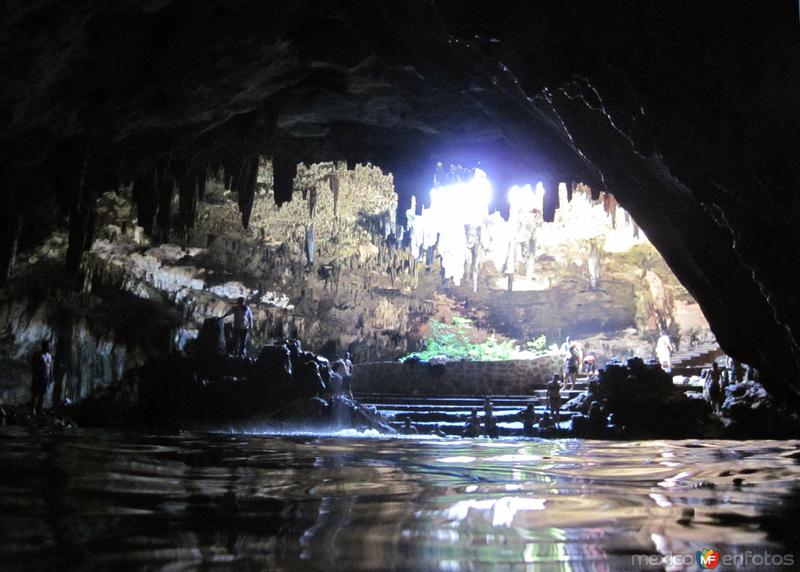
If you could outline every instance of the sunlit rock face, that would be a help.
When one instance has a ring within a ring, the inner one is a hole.
[[[26,360],[48,336],[57,348],[59,393],[76,400],[102,385],[119,380],[124,372],[151,357],[185,350],[209,317],[222,316],[240,296],[248,301],[256,323],[250,340],[253,348],[292,337],[332,358],[348,352],[358,361],[394,360],[416,350],[430,332],[432,320],[472,319],[475,339],[513,340],[521,349],[541,335],[559,343],[565,334],[584,340],[586,350],[601,360],[630,354],[651,355],[651,339],[665,328],[682,347],[710,335],[696,304],[676,280],[657,253],[609,195],[594,201],[585,189],[574,189],[570,201],[564,188],[553,222],[542,222],[543,193],[527,188],[513,188],[509,220],[487,210],[493,190],[482,172],[472,193],[462,191],[474,180],[472,173],[462,184],[434,189],[430,208],[407,212],[405,226],[396,221],[397,199],[392,177],[374,166],[325,163],[297,166],[295,199],[278,207],[274,199],[273,164],[262,162],[248,227],[243,229],[238,216],[239,197],[220,180],[209,180],[193,231],[179,243],[156,243],[139,224],[129,187],[102,196],[98,202],[97,238],[81,259],[79,291],[72,291],[70,280],[50,282],[67,248],[65,236],[57,232],[21,263],[0,306],[8,372],[0,385],[6,401],[22,401],[26,394]],[[587,268],[596,255],[594,272]]]
[[[2,193],[0,252],[3,279],[14,274],[22,257],[58,227],[70,247],[64,252],[69,277],[77,274],[96,234],[98,196],[131,181],[143,233],[165,243],[189,235],[199,212],[208,171],[222,168],[237,194],[238,216],[248,225],[257,188],[258,154],[274,156],[277,201],[289,200],[296,163],[332,160],[371,161],[393,173],[403,209],[430,162],[465,149],[492,157],[485,170],[502,188],[541,179],[549,190],[559,181],[582,181],[596,190],[609,190],[634,218],[703,309],[725,350],[759,368],[783,400],[797,400],[800,366],[797,235],[799,208],[791,183],[800,179],[800,164],[794,157],[800,125],[796,88],[800,80],[795,3],[765,2],[726,6],[723,19],[717,6],[694,3],[613,8],[581,2],[538,3],[445,1],[354,4],[227,2],[107,2],[84,0],[65,6],[53,0],[17,3],[4,14],[0,37],[0,64],[6,72],[0,91],[0,165],[8,177]]]
[[[438,264],[445,282],[440,289],[468,306],[474,315],[483,317],[489,326],[512,338],[528,340],[544,334],[554,341],[566,336],[592,337],[601,333],[624,339],[623,329],[635,329],[640,335],[639,342],[604,352],[606,356],[635,354],[649,356],[652,350],[648,346],[660,331],[668,331],[682,348],[711,334],[698,306],[672,274],[641,229],[609,193],[598,193],[594,199],[590,189],[583,184],[569,190],[564,182],[558,186],[558,206],[551,221],[544,221],[545,190],[541,184],[514,185],[508,190],[493,188],[482,170],[461,170],[457,181],[436,181],[430,193],[430,206],[415,210],[416,200],[406,214],[410,249],[419,262],[427,266]],[[491,193],[507,196],[509,207],[507,219],[496,211],[488,215]]]
[[[397,199],[390,176],[373,167],[360,165],[352,169],[330,163],[298,168],[295,200],[278,207],[274,199],[271,163],[263,166],[248,228],[242,228],[237,211],[238,197],[220,181],[210,181],[195,229],[182,243],[156,243],[138,226],[129,188],[102,196],[98,203],[98,236],[82,259],[78,292],[72,292],[68,275],[50,284],[52,268],[58,268],[67,248],[64,235],[57,233],[18,265],[17,274],[1,301],[4,371],[0,386],[5,401],[23,401],[27,396],[27,361],[43,338],[53,339],[55,346],[75,355],[58,362],[59,393],[71,399],[81,398],[98,387],[119,380],[123,371],[142,364],[145,357],[183,350],[187,342],[196,338],[205,318],[223,315],[241,295],[250,303],[256,325],[250,340],[253,348],[290,337],[299,338],[309,348],[324,350],[332,358],[349,350],[357,360],[395,358],[416,348],[419,338],[413,333],[433,308],[426,299],[440,281],[438,274],[424,277],[420,288],[416,262],[395,240]]]

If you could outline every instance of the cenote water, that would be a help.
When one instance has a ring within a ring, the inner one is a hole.
[[[0,432],[0,536],[3,540],[0,569],[109,569],[408,570],[604,570],[696,568],[696,551],[711,547],[723,557],[749,558],[739,569],[790,569],[798,539],[800,441],[670,441],[608,442],[581,440],[472,440],[425,438],[380,438],[347,433],[334,435],[189,434],[162,436],[82,430],[51,435],[6,428]]]

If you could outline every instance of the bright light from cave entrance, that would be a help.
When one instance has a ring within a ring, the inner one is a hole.
[[[489,206],[493,196],[491,184],[485,172],[476,168],[471,179],[431,189],[430,193],[431,203],[429,211],[438,219],[462,225],[466,224],[475,225],[479,224],[489,215]]]
[[[514,185],[508,190],[507,198],[511,209],[514,211],[522,212],[543,211],[543,203],[545,191],[543,184],[539,181],[534,190],[529,183],[522,186]]]

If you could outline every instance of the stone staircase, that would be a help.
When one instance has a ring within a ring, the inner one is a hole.
[[[389,420],[391,425],[400,430],[407,416],[420,434],[429,434],[438,426],[445,434],[460,435],[465,421],[473,408],[478,410],[479,417],[483,418],[483,397],[471,396],[421,396],[378,393],[363,393],[355,395],[356,399],[364,405],[374,407]],[[522,432],[522,422],[514,418],[516,414],[525,408],[529,402],[533,402],[536,413],[540,415],[546,410],[546,389],[534,390],[533,395],[514,395],[490,396],[494,406],[494,412],[500,436],[511,436]],[[586,386],[586,378],[578,380],[575,390],[561,390],[562,404],[578,395]],[[562,409],[558,420],[560,428],[568,430],[573,413]]]
[[[724,354],[717,342],[707,342],[686,350],[676,352],[672,357],[672,375],[682,375],[686,376],[697,375],[705,368],[711,367],[711,363]]]

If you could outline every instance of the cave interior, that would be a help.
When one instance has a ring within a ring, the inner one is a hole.
[[[608,194],[631,216],[699,307],[724,352],[758,369],[767,389],[795,409],[800,402],[800,308],[797,295],[800,200],[797,192],[800,64],[796,5],[786,10],[788,3],[637,3],[624,8],[585,2],[533,3],[440,0],[383,3],[298,1],[289,3],[167,0],[109,2],[82,0],[68,7],[54,0],[34,0],[8,8],[0,25],[0,64],[6,73],[0,89],[0,166],[5,174],[1,192],[0,267],[5,306],[59,289],[63,310],[48,318],[50,328],[66,322],[62,344],[110,319],[124,328],[136,321],[151,347],[165,351],[173,341],[163,333],[183,319],[177,310],[153,306],[145,285],[135,291],[138,302],[115,297],[77,323],[69,308],[87,304],[87,292],[124,291],[130,277],[98,262],[97,249],[111,243],[108,225],[160,249],[164,259],[181,259],[199,239],[207,248],[217,215],[246,236],[277,231],[254,223],[264,217],[290,217],[314,207],[306,192],[326,189],[319,208],[337,208],[338,185],[358,205],[357,177],[392,192],[372,194],[399,227],[431,206],[430,187],[437,164],[479,167],[498,189],[539,182],[546,191],[541,208],[545,223],[557,217],[561,182],[571,197],[579,187],[595,202]],[[276,270],[270,279],[278,282],[286,258],[299,257],[275,248],[253,263]],[[20,269],[41,256],[48,273],[34,285]],[[267,292],[277,313],[307,302],[296,290],[288,301]],[[276,334],[296,334],[300,325],[266,316]],[[91,375],[118,378],[123,358]],[[510,203],[498,192],[490,206],[508,218]],[[143,252],[134,245],[127,251],[101,253],[133,260]],[[370,258],[354,242],[350,260]],[[247,241],[223,244],[244,256]],[[331,269],[320,267],[317,279],[328,286]],[[231,280],[208,277],[207,284],[222,287]],[[202,263],[219,269],[212,252]],[[403,316],[386,314],[386,327]],[[59,253],[56,259],[42,255],[48,248]],[[336,232],[319,223],[316,233]],[[305,176],[315,184],[297,187]]]

